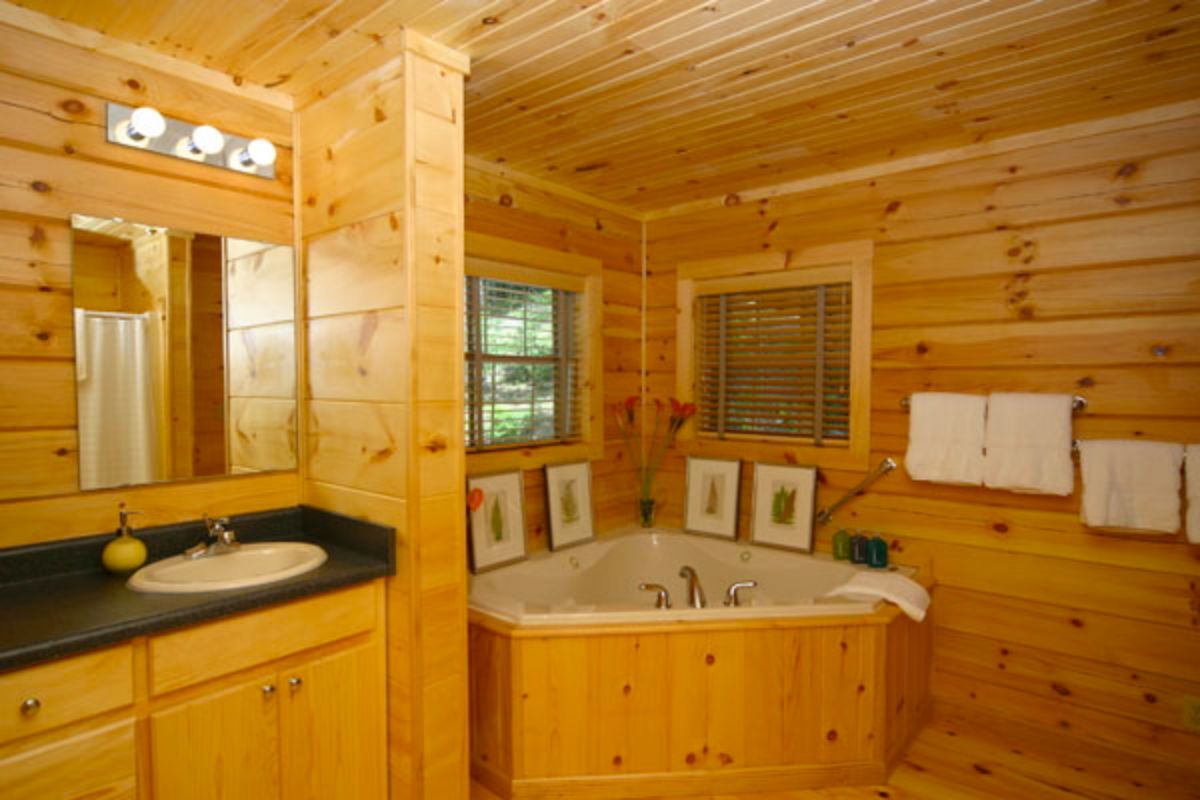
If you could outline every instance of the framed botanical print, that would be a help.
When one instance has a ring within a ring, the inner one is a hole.
[[[687,463],[684,514],[684,529],[689,532],[698,533],[729,539],[736,539],[737,529],[741,460],[688,457]]]
[[[557,550],[564,547],[585,542],[594,538],[594,525],[592,501],[590,462],[584,461],[567,464],[549,465],[546,468],[547,505],[549,520],[549,541],[551,550]]]
[[[470,529],[471,569],[477,573],[525,558],[525,531],[523,513],[524,487],[521,470],[511,472],[469,477],[467,483],[468,516]]]
[[[811,553],[813,536],[813,517],[817,467],[755,463],[754,468],[753,505],[751,521],[751,540],[756,543]]]

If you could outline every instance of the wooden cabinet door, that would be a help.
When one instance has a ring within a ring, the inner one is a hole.
[[[272,800],[280,794],[279,707],[284,689],[276,685],[276,677],[271,674],[181,704],[150,715],[150,727],[154,797],[168,800]]]
[[[33,800],[134,800],[136,793],[136,761],[134,723],[131,718],[108,726],[34,745],[12,749],[0,757],[0,798],[19,798]]]
[[[377,643],[321,658],[280,674],[280,682],[283,747],[283,800],[327,800],[331,798],[353,798],[357,800],[386,799],[386,756],[385,699],[382,663]]]

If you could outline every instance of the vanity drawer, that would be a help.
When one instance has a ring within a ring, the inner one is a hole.
[[[91,729],[73,736],[45,741],[0,756],[0,798],[60,798],[118,800],[134,800],[137,794],[137,777],[135,735],[135,723],[131,717],[99,729]]]
[[[133,699],[132,645],[125,644],[106,649],[0,674],[0,744],[131,704]]]
[[[150,689],[152,694],[165,693],[371,630],[376,625],[376,601],[379,581],[242,614],[149,638]]]

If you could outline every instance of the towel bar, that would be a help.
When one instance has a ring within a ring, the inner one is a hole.
[[[1086,410],[1088,406],[1088,402],[1087,398],[1081,395],[1074,395],[1072,399],[1072,412],[1077,414]],[[904,396],[899,403],[900,407],[906,412],[910,410],[911,402],[910,396]]]

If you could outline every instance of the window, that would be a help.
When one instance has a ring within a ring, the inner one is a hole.
[[[869,429],[872,242],[853,242],[789,252],[771,252],[678,264],[678,349],[677,394],[698,404],[697,424],[680,435],[693,454],[731,457],[780,458],[824,466],[858,469],[869,460]]]
[[[469,275],[466,281],[465,324],[466,441],[469,450],[512,447],[536,443],[569,442],[581,439],[580,344],[580,294],[562,289]]]
[[[850,440],[850,330],[853,290],[848,282],[782,289],[702,295],[696,302],[696,375],[697,425],[701,432],[723,435],[727,433],[758,434],[803,438],[817,446]]]

